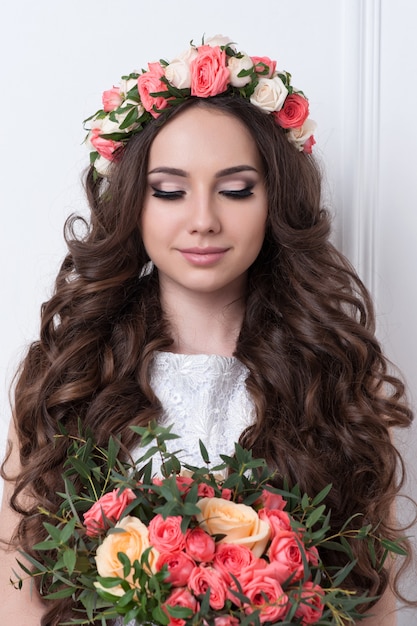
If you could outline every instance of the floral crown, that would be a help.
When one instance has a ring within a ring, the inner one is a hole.
[[[291,73],[276,70],[276,62],[267,57],[248,56],[245,52],[239,52],[229,38],[219,35],[204,41],[199,47],[191,42],[187,50],[170,62],[164,61],[149,63],[147,71],[134,72],[122,78],[119,86],[105,91],[102,96],[103,108],[84,121],[90,126],[86,141],[90,151],[90,160],[98,174],[102,176],[108,175],[110,164],[120,156],[120,152],[131,137],[142,130],[149,121],[159,116],[164,109],[178,105],[190,97],[207,98],[221,94],[231,94],[242,97],[274,117],[275,121],[284,131],[289,141],[300,151],[310,153],[315,142],[313,133],[317,124],[308,118],[309,112],[308,100],[302,91],[295,89],[291,84]]]

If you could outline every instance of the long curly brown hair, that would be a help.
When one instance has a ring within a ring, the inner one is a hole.
[[[327,500],[335,531],[351,516],[360,512],[360,523],[376,523],[382,536],[397,538],[389,510],[403,479],[402,461],[390,438],[390,427],[409,425],[413,416],[405,401],[403,382],[389,373],[389,366],[374,335],[374,315],[369,294],[351,266],[329,241],[330,219],[321,204],[321,174],[314,159],[291,146],[271,117],[238,97],[221,96],[207,100],[193,99],[160,115],[131,140],[113,168],[109,182],[94,176],[92,168],[86,175],[86,189],[91,209],[90,221],[74,216],[67,221],[66,238],[69,251],[59,271],[53,297],[42,306],[40,339],[31,345],[19,373],[15,389],[14,414],[20,445],[21,470],[10,505],[23,516],[15,540],[27,551],[44,536],[38,505],[50,510],[56,509],[66,442],[54,439],[60,421],[69,432],[76,431],[78,419],[93,433],[99,445],[105,445],[111,432],[120,434],[127,451],[137,443],[130,424],[144,425],[161,414],[161,407],[149,383],[149,368],[155,350],[169,350],[173,340],[160,304],[157,271],[143,272],[148,259],[141,237],[140,218],[147,182],[148,154],[154,138],[165,122],[192,106],[213,107],[239,119],[250,132],[262,158],[269,208],[264,245],[249,271],[245,316],[234,354],[249,368],[247,386],[256,406],[257,422],[242,435],[240,442],[268,460],[269,465],[313,496],[330,482],[334,484]],[[358,563],[349,580],[353,589],[382,593],[388,584],[387,571],[376,571],[365,548],[355,548]],[[54,625],[74,615],[68,599],[49,603],[42,624]],[[23,505],[21,494],[32,494],[34,506]],[[336,552],[324,556],[330,562],[340,558]]]

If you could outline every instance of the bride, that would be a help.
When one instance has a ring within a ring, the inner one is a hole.
[[[2,469],[7,481],[2,512],[0,534],[12,546],[2,554],[2,616],[19,625],[55,625],[75,617],[71,599],[43,603],[27,584],[18,592],[9,583],[18,548],[28,551],[43,536],[42,520],[37,508],[56,509],[65,449],[53,439],[60,421],[73,433],[80,418],[102,446],[111,433],[121,433],[126,454],[138,445],[130,424],[146,425],[154,417],[181,434],[185,462],[199,462],[198,440],[202,438],[214,463],[222,453],[231,454],[237,439],[312,496],[330,482],[334,483],[326,504],[332,509],[332,526],[336,532],[347,518],[359,512],[386,537],[397,538],[392,512],[395,496],[401,486],[401,459],[390,438],[391,427],[409,425],[412,418],[400,380],[387,374],[387,362],[375,337],[371,298],[351,266],[329,241],[330,219],[320,202],[321,180],[312,152],[314,127],[305,95],[291,87],[290,74],[276,71],[275,62],[265,57],[249,57],[219,38],[192,47],[170,64],[150,63],[148,71],[130,77],[103,94],[103,109],[91,118],[88,139],[92,162],[85,181],[91,212],[89,223],[72,216],[66,226],[68,253],[58,274],[53,297],[43,305],[39,340],[30,345],[15,386],[13,423],[10,430],[11,452]],[[363,623],[394,625],[393,602],[398,589],[389,563],[377,572],[367,551],[356,554],[357,564],[348,581],[353,590],[383,596]]]

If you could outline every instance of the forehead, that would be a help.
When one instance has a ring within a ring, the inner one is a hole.
[[[245,125],[233,115],[208,107],[193,107],[182,112],[166,123],[155,138],[150,149],[149,160],[150,169],[161,165],[181,167],[190,170],[202,167],[216,170],[238,164],[246,163],[260,169],[261,161],[254,139]]]

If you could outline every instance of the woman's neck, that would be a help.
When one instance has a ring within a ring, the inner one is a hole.
[[[166,317],[171,327],[171,332],[174,343],[171,351],[186,354],[216,354],[230,357],[234,353],[244,314],[244,302],[242,298],[230,302],[230,295],[219,294],[183,293],[178,297],[174,294],[164,291],[161,295],[161,303]]]

